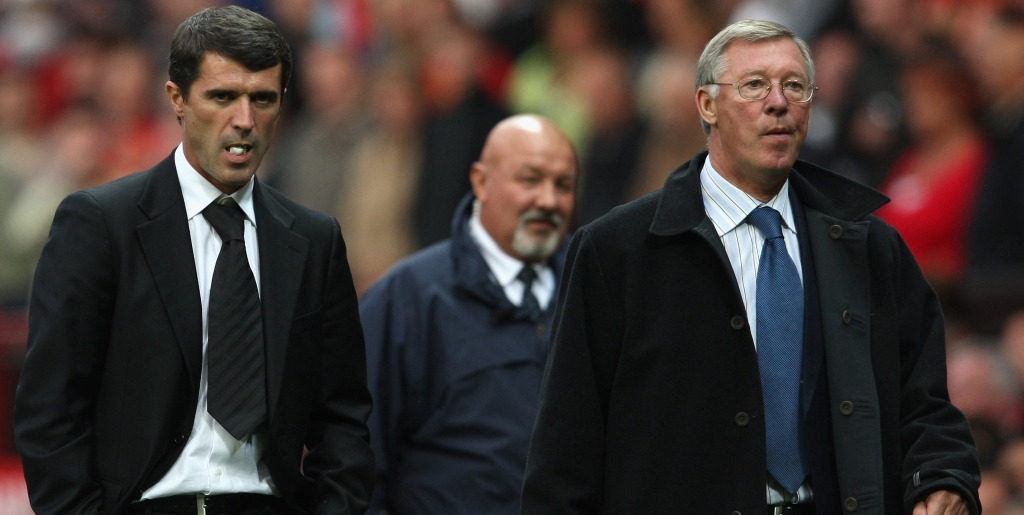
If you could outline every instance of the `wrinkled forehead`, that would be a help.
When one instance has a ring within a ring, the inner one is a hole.
[[[722,74],[734,79],[754,75],[780,79],[789,78],[808,80],[809,76],[805,59],[796,43],[790,38],[780,36],[773,38],[755,41],[737,40],[730,42],[726,47],[723,53],[724,60]]]

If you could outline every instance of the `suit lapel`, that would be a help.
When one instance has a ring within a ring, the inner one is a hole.
[[[290,230],[295,217],[263,190],[257,180],[254,189],[254,204],[256,214],[260,261],[261,297],[265,342],[269,416],[273,419],[279,397],[290,330],[301,280],[303,276],[309,244],[308,240]]]
[[[202,365],[202,310],[198,282],[184,202],[172,154],[151,170],[149,180],[138,205],[149,220],[136,227],[140,243],[183,356],[189,374],[193,397],[198,394]]]

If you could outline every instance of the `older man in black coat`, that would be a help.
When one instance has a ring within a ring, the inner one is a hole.
[[[872,513],[954,514],[979,513],[977,457],[968,426],[946,393],[943,323],[939,304],[897,231],[869,213],[887,201],[884,195],[796,159],[806,133],[815,78],[808,47],[787,29],[774,23],[743,21],[726,28],[707,45],[698,65],[696,102],[709,137],[709,149],[672,173],[663,190],[620,208],[576,233],[571,243],[556,312],[552,344],[524,482],[523,513],[639,513],[801,514]]]

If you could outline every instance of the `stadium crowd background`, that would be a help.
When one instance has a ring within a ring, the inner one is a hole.
[[[587,223],[617,205],[659,188],[670,172],[706,146],[693,101],[695,62],[706,41],[728,22],[745,18],[771,19],[789,26],[812,45],[818,70],[813,116],[802,158],[883,190],[894,200],[878,214],[898,227],[943,301],[947,317],[950,396],[971,420],[984,468],[982,497],[986,515],[1024,514],[1024,310],[1024,207],[1024,1],[980,0],[253,0],[230,2],[256,10],[276,21],[288,37],[297,61],[275,143],[258,175],[299,202],[336,216],[342,224],[357,289],[361,292],[401,257],[448,236],[454,206],[469,188],[467,174],[491,126],[509,113],[532,112],[548,116],[568,134],[580,151],[581,168],[576,225]],[[167,48],[175,26],[210,0],[0,0],[0,425],[0,456],[17,463],[10,430],[11,406],[27,332],[26,304],[33,270],[57,205],[66,194],[150,167],[170,153],[181,137],[165,93]]]

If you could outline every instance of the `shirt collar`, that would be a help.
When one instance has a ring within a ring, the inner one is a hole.
[[[784,227],[796,234],[796,228],[793,216],[788,192],[789,180],[784,183],[778,194],[767,202],[763,202],[748,194],[726,180],[714,169],[710,155],[705,161],[700,177],[702,192],[706,211],[720,237],[730,232],[743,223],[750,212],[759,206],[766,205],[778,211],[781,215]]]
[[[473,213],[469,221],[470,235],[477,245],[488,267],[500,286],[507,286],[518,279],[518,275],[524,266],[524,262],[504,252],[483,226],[480,220],[479,209],[474,205]],[[533,267],[539,275],[547,266],[534,264]]]
[[[182,142],[177,148],[174,155],[176,170],[183,196],[188,220],[199,214],[211,203],[223,194],[220,190],[197,172],[187,160],[184,154]],[[250,222],[255,226],[256,222],[252,195],[255,176],[241,188],[230,195],[238,204]]]

